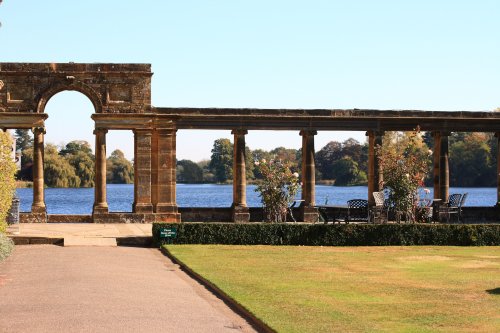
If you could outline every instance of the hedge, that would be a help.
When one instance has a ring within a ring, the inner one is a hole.
[[[176,244],[216,244],[239,245],[300,245],[323,246],[375,246],[398,245],[440,245],[473,246],[500,245],[500,224],[483,224],[471,225],[449,224],[347,224],[343,225],[321,224],[292,224],[250,223],[246,224],[224,223],[154,223],[153,228],[153,243],[156,247],[165,242],[165,238],[160,240],[160,228],[177,228],[177,235],[172,242]]]

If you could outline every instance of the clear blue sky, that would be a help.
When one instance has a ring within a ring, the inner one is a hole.
[[[25,62],[126,62],[151,63],[153,68],[152,101],[154,106],[308,108],[358,108],[448,110],[492,110],[500,105],[500,0],[370,1],[269,1],[188,1],[127,1],[103,0],[70,1],[4,0],[0,8],[0,61]],[[82,94],[66,92],[57,95],[48,103],[47,141],[57,143],[78,139],[93,141],[90,103]],[[196,160],[209,157],[213,140],[220,137],[232,138],[229,132],[178,131],[178,157]],[[277,146],[300,148],[300,136],[294,132],[250,132],[246,139],[250,148],[270,149]],[[129,158],[133,155],[132,133],[111,131],[108,137],[108,153],[117,148],[124,150]],[[316,146],[317,150],[332,139],[343,140],[351,136],[364,141],[364,132],[328,132],[317,135]]]

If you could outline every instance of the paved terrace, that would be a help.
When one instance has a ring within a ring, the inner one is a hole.
[[[0,332],[223,332],[254,332],[247,322],[238,316],[216,297],[190,278],[156,249],[121,247],[72,247],[68,248],[50,245],[17,246],[12,255],[0,265]]]

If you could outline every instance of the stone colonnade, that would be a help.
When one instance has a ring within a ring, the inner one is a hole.
[[[176,128],[160,128],[158,129],[134,129],[134,194],[133,213],[155,215],[154,220],[180,221],[176,199]],[[315,208],[315,159],[314,138],[318,131],[314,130],[302,130],[298,133],[302,136],[302,201],[299,218],[306,222],[317,222],[317,212]],[[248,131],[243,129],[236,129],[231,132],[234,136],[232,217],[234,222],[249,222],[250,215],[246,200],[246,168],[245,137]],[[106,193],[106,135],[108,130],[104,128],[96,128],[94,132],[96,141],[95,156],[95,199],[93,209],[94,220],[109,213]],[[433,162],[433,177],[434,199],[448,200],[449,190],[448,132],[432,131],[434,141]],[[33,130],[34,137],[33,176],[33,194],[32,215],[41,220],[47,214],[44,199],[44,140],[45,128],[36,126]],[[370,204],[374,204],[372,193],[382,190],[383,179],[376,155],[376,147],[382,145],[383,131],[370,131],[366,133],[368,140],[368,199]],[[497,168],[498,185],[500,182],[500,132],[495,134],[499,143],[498,153],[499,161]],[[498,186],[497,193],[498,202],[500,202],[500,186]]]
[[[133,131],[134,135],[134,194],[133,213],[146,215],[141,221],[180,221],[176,200],[176,129],[161,128],[159,129],[137,129]],[[106,191],[106,135],[108,130],[104,128],[97,128],[94,130],[95,138],[95,180],[93,214],[95,222],[109,215]],[[33,128],[34,138],[33,177],[33,201],[31,212],[37,222],[43,222],[46,218],[47,212],[44,197],[44,139],[45,129],[41,127]]]

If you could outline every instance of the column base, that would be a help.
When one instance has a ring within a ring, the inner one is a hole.
[[[133,212],[136,213],[153,213],[153,205],[150,203],[134,203],[133,206]]]
[[[233,222],[238,223],[246,223],[250,221],[250,216],[249,209],[248,207],[240,206],[233,206],[232,209],[232,218]]]
[[[317,208],[315,208],[311,206],[301,206],[300,211],[299,218],[304,222],[310,223],[314,223],[318,222],[319,215],[318,212]]]
[[[93,214],[105,214],[109,212],[109,209],[107,205],[102,205],[102,204],[100,205],[94,205],[93,210]]]
[[[167,213],[167,214],[171,213],[176,214],[178,213],[178,209],[177,205],[173,204],[172,204],[159,203],[154,205],[154,209],[155,213]]]
[[[46,206],[44,205],[32,205],[31,210],[32,213],[37,214],[46,214]]]

